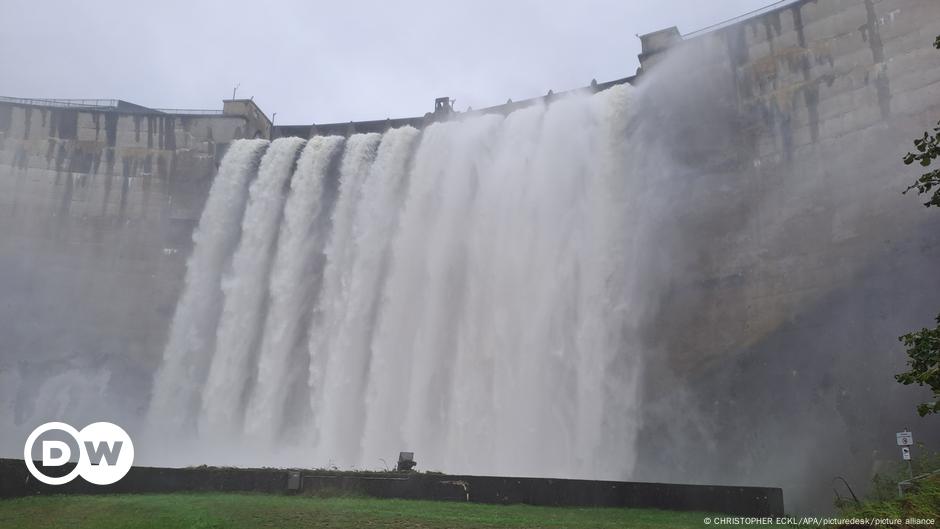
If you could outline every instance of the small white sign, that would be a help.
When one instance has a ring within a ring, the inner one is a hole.
[[[913,437],[911,432],[906,431],[896,433],[897,442],[898,446],[913,446]]]
[[[901,451],[902,459],[907,461],[911,460],[911,456],[910,449],[908,446],[902,446]]]

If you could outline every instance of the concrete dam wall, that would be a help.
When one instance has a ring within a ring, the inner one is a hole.
[[[911,424],[935,444],[937,429],[917,418],[910,403],[925,396],[895,383],[891,375],[903,371],[904,355],[895,337],[929,323],[936,310],[937,280],[929,274],[940,256],[937,218],[914,197],[900,195],[916,171],[905,171],[898,156],[910,150],[912,135],[932,127],[940,115],[940,55],[930,45],[940,30],[940,4],[929,1],[819,1],[798,1],[689,39],[687,49],[650,67],[648,83],[659,86],[673,133],[664,133],[686,168],[680,184],[669,182],[682,198],[661,219],[662,276],[660,305],[649,324],[646,403],[637,477],[719,476],[783,484],[789,505],[830,505],[829,479],[840,474],[860,488],[883,463],[897,459],[892,432]],[[690,95],[684,86],[694,86],[701,96]]]
[[[233,139],[270,132],[249,101],[227,101],[227,112],[180,114],[156,111],[121,101],[59,101],[0,99],[0,216],[5,233],[0,238],[0,289],[3,293],[0,329],[4,344],[0,350],[0,386],[4,386],[0,407],[5,425],[71,414],[83,395],[121,394],[131,414],[146,405],[148,387],[162,348],[191,243],[191,233],[222,154]],[[80,414],[102,413],[93,406]]]
[[[577,456],[635,461],[626,479],[784,486],[790,506],[828,504],[829,478],[838,474],[863,484],[881,460],[894,458],[892,432],[911,424],[934,442],[939,434],[914,416],[917,391],[896,385],[890,375],[904,368],[896,336],[930,321],[940,280],[933,274],[940,251],[937,216],[900,192],[914,176],[899,163],[911,139],[940,119],[940,53],[929,46],[940,32],[940,4],[932,0],[816,0],[794,2],[688,37],[669,29],[642,37],[641,73],[631,81],[637,107],[628,136],[643,141],[635,166],[650,176],[642,181],[644,243],[631,268],[642,309],[631,315],[629,352],[641,363],[633,421],[636,437],[630,444],[609,436],[602,451]],[[0,337],[0,420],[11,427],[0,438],[0,455],[16,456],[27,431],[44,420],[137,422],[147,411],[192,247],[192,233],[224,150],[234,138],[359,134],[442,121],[469,123],[481,116],[562,101],[564,94],[466,113],[441,112],[414,119],[273,128],[256,107],[242,101],[226,115],[186,115],[127,108],[85,108],[0,100],[0,214],[6,232],[0,240]],[[542,475],[551,476],[558,469],[547,461]],[[568,128],[575,139],[580,121]]]

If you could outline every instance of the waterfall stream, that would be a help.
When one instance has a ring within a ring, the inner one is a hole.
[[[618,86],[600,93],[571,95],[504,115],[483,115],[433,124],[421,131],[409,127],[348,137],[284,138],[271,143],[256,169],[261,141],[236,141],[224,160],[197,231],[196,244],[152,403],[151,415],[176,428],[195,423],[194,440],[235,445],[249,441],[269,461],[298,466],[380,468],[401,450],[415,451],[421,468],[457,472],[623,479],[630,475],[638,423],[636,406],[641,356],[631,348],[631,291],[636,288],[630,269],[636,246],[637,203],[628,191],[643,175],[633,172],[626,140],[632,87]],[[186,403],[173,414],[166,407]]]

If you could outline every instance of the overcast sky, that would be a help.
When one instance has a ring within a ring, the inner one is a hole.
[[[636,35],[676,25],[684,34],[770,4],[775,0],[571,0],[564,2],[525,0],[356,1],[278,0],[262,1],[132,0],[1,0],[0,5],[0,96],[121,99],[156,108],[221,108],[221,100],[232,96],[233,86],[239,82],[238,97],[252,97],[268,115],[277,112],[276,124],[302,124],[415,116],[431,110],[436,96],[456,97],[456,108],[481,107],[586,85],[594,78],[601,82],[634,74],[640,45]]]

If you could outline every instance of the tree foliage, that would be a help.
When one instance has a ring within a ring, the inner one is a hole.
[[[897,381],[905,385],[914,384],[931,388],[935,397],[933,402],[919,404],[917,408],[919,414],[923,416],[934,413],[940,413],[940,314],[936,319],[938,326],[932,329],[924,328],[920,330],[903,335],[899,339],[907,349],[909,371],[896,375]]]
[[[940,158],[940,123],[933,129],[933,133],[924,132],[923,137],[913,140],[916,151],[907,153],[904,158],[904,164],[910,165],[917,161],[922,167],[929,167],[935,159]],[[929,195],[929,200],[923,204],[928,207],[933,206],[940,207],[940,168],[925,173],[906,189],[905,193],[915,189],[919,195]]]
[[[937,324],[936,328],[926,328],[903,335],[899,339],[907,350],[909,371],[894,376],[898,382],[906,385],[915,384],[929,387],[933,392],[934,398],[933,402],[922,403],[916,408],[921,416],[940,412],[940,314],[936,319]],[[933,133],[925,132],[923,137],[914,140],[915,152],[909,152],[904,158],[904,163],[908,165],[918,162],[922,167],[929,167],[936,159],[940,158],[940,121],[937,128],[933,128]],[[929,195],[929,200],[923,204],[928,207],[935,206],[940,207],[940,169],[926,172],[904,191],[916,190],[919,195]],[[940,49],[940,35],[934,41],[934,46]]]

